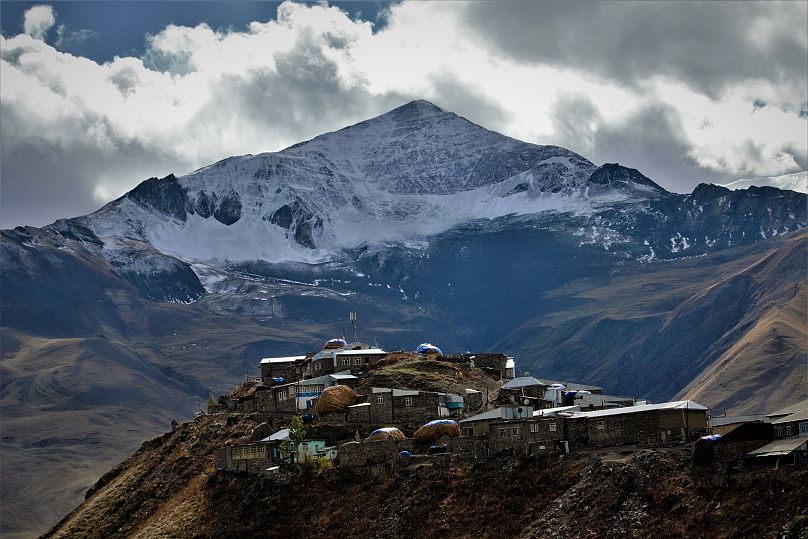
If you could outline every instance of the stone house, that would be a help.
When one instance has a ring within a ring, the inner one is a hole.
[[[413,426],[419,426],[438,417],[449,417],[462,414],[464,407],[464,399],[460,395],[415,390],[373,387],[365,397],[366,401],[348,407],[347,414],[347,421],[355,423],[366,423],[379,424],[392,423]]]
[[[301,356],[273,357],[263,358],[260,362],[261,376],[262,382],[266,385],[272,385],[277,382],[273,381],[282,377],[284,382],[290,382],[299,379],[294,373],[294,366],[303,363],[306,358],[305,354]]]
[[[741,460],[748,452],[759,448],[765,445],[772,439],[772,427],[769,423],[757,422],[734,424],[733,428],[722,433],[715,433],[699,438],[694,445],[694,449],[692,458],[695,465],[704,469],[709,469],[715,472],[724,472],[737,468]]]
[[[808,405],[806,408],[801,410],[774,420],[772,424],[774,431],[774,438],[777,439],[787,438],[793,436],[808,436]]]
[[[707,408],[692,401],[676,401],[667,403],[640,405],[630,407],[575,413],[571,416],[586,419],[587,444],[592,447],[634,444],[653,445],[687,441],[707,433]]]
[[[495,452],[509,448],[520,449],[520,453],[529,454],[541,451],[550,451],[558,448],[558,442],[565,440],[564,417],[550,417],[522,420],[492,421],[489,426],[489,441],[490,449]]]
[[[461,435],[468,437],[490,435],[490,424],[504,420],[525,419],[533,418],[534,409],[528,405],[523,407],[505,407],[495,408],[467,418],[462,419],[458,422],[461,429]]]
[[[324,349],[312,356],[308,363],[308,375],[315,377],[337,372],[345,372],[356,373],[367,370],[389,354],[384,350],[361,343],[350,343],[343,348],[333,349]]]
[[[789,464],[808,464],[808,401],[803,401],[783,410],[789,414],[776,413],[767,415],[774,418],[771,424],[773,430],[774,440],[766,445],[750,452],[744,460],[744,465],[759,466],[772,466],[776,467]]]
[[[749,416],[729,416],[719,417],[711,416],[709,420],[709,426],[712,434],[726,434],[732,431],[742,425],[752,423],[768,424],[771,422],[763,415],[753,415]]]
[[[227,446],[218,451],[216,455],[215,464],[217,468],[235,472],[244,472],[252,474],[258,474],[265,473],[276,464],[271,457],[271,448],[266,444],[258,442],[256,443]]]

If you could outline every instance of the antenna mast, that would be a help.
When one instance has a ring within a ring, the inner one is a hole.
[[[357,313],[354,311],[350,311],[349,314],[349,319],[352,325],[353,331],[353,342],[357,342],[356,331]]]

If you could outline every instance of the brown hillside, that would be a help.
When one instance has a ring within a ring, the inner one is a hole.
[[[633,394],[635,388],[641,388],[640,396],[662,401],[685,395],[711,407],[725,408],[731,413],[763,413],[808,396],[808,314],[806,256],[808,233],[801,231],[750,247],[743,247],[716,255],[681,260],[650,268],[616,273],[608,278],[576,282],[543,298],[560,306],[551,315],[532,320],[518,328],[496,348],[512,351],[531,372],[548,377],[595,383],[616,394]]]
[[[456,469],[443,475],[427,475],[411,469],[389,481],[376,480],[367,475],[338,468],[318,473],[290,473],[271,478],[232,475],[213,469],[213,451],[227,442],[249,439],[259,420],[246,417],[228,426],[223,416],[203,416],[147,443],[130,458],[103,477],[90,497],[44,536],[49,538],[184,537],[423,537],[427,538],[528,537],[779,537],[789,523],[808,506],[808,495],[803,487],[808,475],[802,468],[777,479],[728,479],[720,487],[691,471],[689,447],[654,450],[619,448],[516,461],[506,457],[479,467]]]

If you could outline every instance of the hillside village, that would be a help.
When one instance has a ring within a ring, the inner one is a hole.
[[[779,473],[808,464],[808,399],[767,415],[735,418],[711,416],[707,407],[689,400],[654,403],[632,397],[604,394],[601,387],[569,381],[533,377],[526,372],[519,376],[516,358],[493,353],[444,355],[438,347],[424,342],[412,352],[390,352],[361,342],[331,339],[317,352],[297,356],[264,358],[260,362],[261,376],[208,404],[207,414],[223,414],[229,423],[245,416],[266,420],[254,431],[251,442],[227,445],[216,458],[219,470],[268,476],[300,463],[363,469],[378,477],[392,477],[405,468],[438,473],[454,467],[481,464],[492,458],[550,455],[624,446],[655,448],[693,443],[693,469],[707,473],[738,474]],[[272,432],[270,426],[287,423],[289,427]]]

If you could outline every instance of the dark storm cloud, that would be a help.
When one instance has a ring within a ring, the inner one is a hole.
[[[20,141],[12,139],[8,134],[22,129],[22,122],[27,121],[14,108],[3,105],[1,111],[3,125],[0,148],[0,229],[23,225],[42,226],[58,218],[81,215],[98,209],[101,205],[94,197],[96,187],[102,182],[115,186],[123,177],[130,182],[186,169],[188,164],[156,148],[144,146],[136,141],[128,141],[114,135],[112,130],[106,129],[108,137],[103,149],[78,138],[66,137],[59,143],[44,138]],[[92,120],[86,119],[84,128],[105,130],[102,117]]]
[[[592,102],[585,96],[575,96],[559,100],[553,107],[551,118],[560,144],[585,155],[598,165],[609,162],[637,169],[670,191],[679,192],[690,192],[697,182],[718,182],[728,179],[726,175],[700,166],[688,153],[693,149],[682,127],[678,112],[670,106],[654,104],[644,107],[615,123],[606,123]]]
[[[465,11],[465,19],[471,30],[506,57],[522,61],[583,70],[625,85],[640,85],[646,78],[659,75],[678,80],[707,95],[716,96],[729,85],[751,79],[762,79],[786,86],[784,101],[798,100],[790,105],[798,110],[804,104],[808,72],[805,30],[808,23],[808,12],[805,2],[616,2],[545,1],[541,2],[509,2],[506,9],[498,2],[471,2]]]
[[[298,142],[384,112],[402,104],[413,97],[400,94],[371,95],[362,84],[346,87],[340,79],[337,65],[325,56],[320,46],[308,37],[302,37],[290,52],[275,55],[275,69],[254,69],[242,74],[225,76],[216,85],[207,106],[203,107],[191,122],[189,128],[195,131],[206,125],[211,129],[221,128],[231,122],[248,125],[257,131],[271,130],[274,136],[290,141]]]

